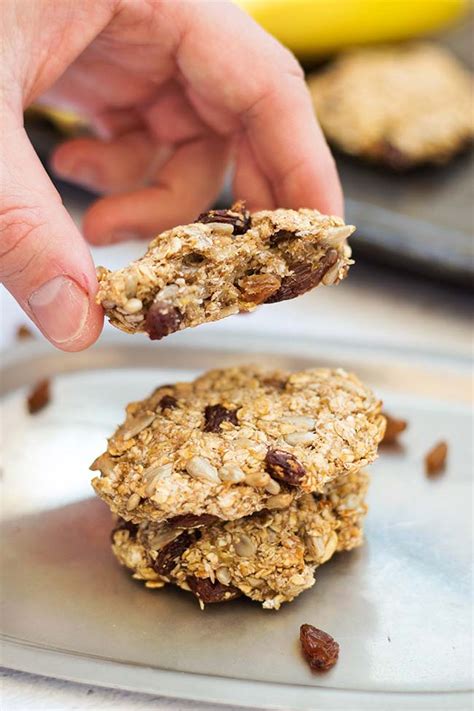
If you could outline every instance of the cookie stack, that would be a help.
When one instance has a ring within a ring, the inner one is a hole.
[[[110,439],[107,450],[90,467],[101,474],[92,481],[95,490],[118,518],[112,536],[113,554],[149,588],[161,588],[168,582],[193,593],[202,604],[224,601],[244,595],[274,610],[313,585],[315,568],[330,559],[334,553],[361,544],[367,477],[363,470],[374,459],[386,425],[378,399],[354,376],[342,370],[316,369],[294,373],[261,370],[253,366],[210,371],[191,383],[159,386],[148,399],[128,405],[126,419]]]

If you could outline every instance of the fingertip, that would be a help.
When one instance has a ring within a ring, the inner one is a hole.
[[[127,241],[135,241],[139,239],[143,239],[145,236],[138,233],[135,228],[129,227],[125,224],[116,224],[116,215],[113,209],[114,200],[111,205],[111,199],[106,197],[96,201],[86,212],[83,217],[82,226],[82,231],[84,236],[88,243],[94,246],[106,246]]]
[[[103,310],[95,301],[96,288],[91,288],[70,276],[63,274],[57,274],[30,293],[27,300],[27,310],[41,331],[50,342],[59,349],[67,351],[77,351],[86,348],[97,340],[102,328],[103,320]]]

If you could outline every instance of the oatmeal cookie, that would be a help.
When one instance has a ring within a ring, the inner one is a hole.
[[[417,43],[399,46],[358,49],[341,56],[322,72],[311,76],[308,81],[319,120],[328,140],[346,153],[383,163],[395,169],[404,169],[427,163],[443,163],[471,143],[474,136],[474,120],[472,108],[473,77],[448,50],[434,44]]]
[[[253,310],[260,304],[281,301],[295,297],[321,284],[328,285],[335,284],[345,277],[352,262],[347,238],[356,228],[344,224],[343,219],[323,215],[313,209],[263,211],[250,215],[241,202],[228,210],[214,210],[200,216],[196,223],[176,227],[157,236],[151,243],[145,256],[119,271],[111,272],[99,266],[98,272],[99,286],[97,300],[104,308],[107,316],[113,325],[128,333],[147,332],[150,338],[158,340],[175,331],[220,319],[230,315]]]
[[[211,523],[199,528],[185,529],[169,523],[142,523],[138,525],[120,519],[112,535],[112,549],[119,562],[131,570],[135,579],[144,581],[148,588],[161,588],[166,583],[172,583],[195,594],[202,606],[206,603],[227,601],[243,595],[262,603],[264,608],[278,609],[283,602],[289,601],[314,584],[314,572],[317,567],[330,559],[335,552],[354,548],[362,543],[362,524],[367,508],[364,501],[368,480],[366,473],[358,472],[335,480],[320,495],[304,494],[284,510],[260,512],[236,521]]]
[[[295,496],[302,493],[321,492],[326,483],[338,476],[357,472],[375,459],[378,445],[384,433],[385,420],[381,413],[381,402],[356,377],[341,370],[317,369],[291,373],[277,371],[269,372],[248,366],[210,371],[193,382],[159,386],[148,399],[128,405],[126,420],[109,440],[107,451],[97,458],[90,468],[101,472],[92,482],[96,492],[116,514],[130,521],[162,521],[179,515],[214,516],[226,520],[239,519],[264,508],[275,509],[288,507]]]

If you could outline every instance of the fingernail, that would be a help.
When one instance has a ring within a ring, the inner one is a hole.
[[[66,164],[62,166],[58,166],[57,172],[62,176],[72,181],[88,187],[98,187],[100,184],[100,175],[97,167],[91,164],[80,164],[70,165]]]
[[[95,167],[91,165],[86,164],[84,165],[79,165],[71,176],[75,180],[80,183],[91,187],[95,187],[99,186],[100,182],[100,178],[99,173]]]
[[[73,341],[81,332],[86,322],[89,311],[89,299],[87,293],[72,279],[64,275],[60,275],[48,281],[31,294],[28,304],[38,325],[51,341],[57,344],[63,344],[69,341]]]

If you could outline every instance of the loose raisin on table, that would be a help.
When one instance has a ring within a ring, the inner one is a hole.
[[[36,338],[33,332],[27,325],[22,324],[18,326],[15,336],[17,341],[22,341]]]
[[[27,398],[27,408],[29,413],[33,415],[45,408],[49,403],[51,398],[50,387],[50,379],[43,379],[36,384],[30,392]]]
[[[386,445],[390,445],[394,444],[398,441],[398,437],[407,427],[407,421],[402,419],[395,418],[391,416],[388,413],[384,412],[382,413],[386,420],[386,428],[382,443]]]
[[[188,532],[183,531],[183,533],[162,548],[159,552],[157,558],[153,564],[154,570],[161,575],[168,576],[174,568],[185,550],[191,545],[193,538]]]
[[[448,451],[448,444],[444,441],[439,441],[425,456],[425,472],[428,477],[436,475],[440,473],[445,469]]]
[[[298,460],[291,453],[278,449],[269,449],[266,454],[265,463],[266,471],[273,477],[291,486],[297,486],[306,473],[304,468]]]
[[[303,624],[300,628],[300,641],[304,655],[311,669],[315,671],[327,671],[335,665],[338,659],[339,653],[339,644],[327,633],[309,624]]]
[[[207,604],[231,600],[241,596],[241,591],[233,586],[228,586],[224,585],[217,580],[213,584],[209,578],[200,578],[193,576],[188,576],[186,581],[192,591],[202,602]]]
[[[218,223],[231,224],[234,228],[233,235],[241,235],[248,231],[251,225],[250,213],[246,210],[243,202],[236,202],[230,209],[224,210],[213,210],[200,214],[196,222],[207,224],[210,223]]]
[[[192,514],[185,514],[181,515],[175,516],[167,520],[167,523],[173,527],[186,529],[189,528],[195,528],[210,525],[217,521],[219,517],[209,514],[198,515]]]
[[[338,251],[333,249],[328,251],[321,261],[316,269],[313,269],[311,264],[302,262],[292,265],[292,274],[283,278],[280,288],[267,299],[265,303],[274,303],[290,299],[303,294],[316,287],[329,269],[337,262],[338,256]]]
[[[178,330],[183,317],[179,309],[165,302],[155,302],[149,307],[145,321],[145,329],[151,340],[158,340]]]
[[[218,432],[222,423],[226,421],[234,425],[238,425],[237,415],[235,410],[230,410],[219,404],[211,405],[205,407],[204,414],[205,421],[203,430],[206,432]]]

